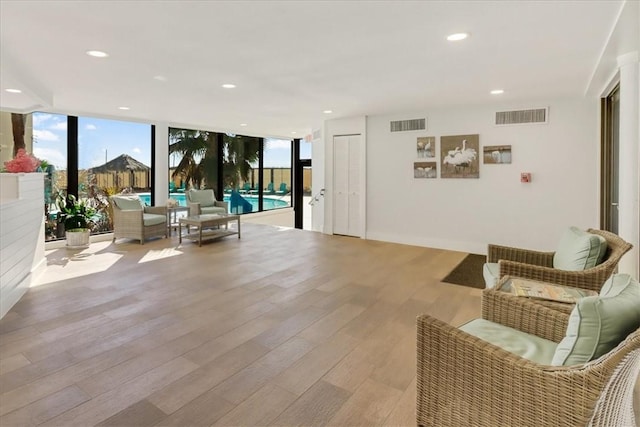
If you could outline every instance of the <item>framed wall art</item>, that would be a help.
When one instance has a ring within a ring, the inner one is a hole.
[[[512,145],[496,145],[494,146],[483,146],[483,160],[485,164],[511,164],[511,159]]]
[[[433,161],[434,162],[415,162],[413,167],[414,171],[414,178],[419,179],[430,179],[437,178],[437,162]]]
[[[479,178],[479,134],[473,134],[469,135],[441,136],[441,178]]]
[[[435,158],[436,148],[436,137],[418,137],[416,147],[417,145],[417,158]]]

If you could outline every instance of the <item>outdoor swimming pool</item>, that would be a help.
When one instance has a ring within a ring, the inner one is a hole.
[[[288,201],[267,197],[263,197],[263,209],[266,210],[288,207],[289,205]],[[170,197],[178,201],[180,206],[187,206],[185,193],[171,193]],[[249,202],[250,202],[253,207],[253,212],[258,212],[258,196],[247,196],[243,195],[242,197]],[[150,205],[150,193],[136,193],[145,205]],[[229,195],[225,194],[224,199],[225,202],[229,202]],[[158,202],[156,204],[158,205],[163,204]]]

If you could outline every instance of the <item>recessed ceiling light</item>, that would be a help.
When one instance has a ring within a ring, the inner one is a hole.
[[[94,50],[91,50],[86,52],[87,55],[94,57],[102,58],[110,56],[106,53],[106,52]]]
[[[492,90],[489,92],[493,95],[497,95],[505,93],[504,92],[504,90],[500,89],[495,89],[497,90]]]
[[[130,107],[122,106],[117,108],[121,109],[119,110],[130,110]]]
[[[248,125],[245,123],[241,123],[240,125],[241,127],[245,127]]]
[[[7,89],[4,91],[11,93],[22,93],[22,91],[18,89],[14,89],[11,88]]]
[[[236,87],[236,85],[232,84],[223,84],[222,87],[226,89],[231,89]]]
[[[450,41],[458,41],[466,39],[469,35],[468,33],[457,33],[447,36],[447,40]]]
[[[330,114],[334,111],[330,110],[324,110],[323,113],[326,114]]]
[[[167,79],[166,77],[161,75],[158,75],[153,77],[155,80],[164,82],[168,80]]]
[[[297,132],[296,131],[292,131],[291,134],[296,134]]]

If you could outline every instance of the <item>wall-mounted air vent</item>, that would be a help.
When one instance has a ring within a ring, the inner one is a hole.
[[[414,119],[394,121],[390,121],[390,132],[402,132],[407,131],[426,130],[426,119]]]
[[[312,136],[313,140],[319,140],[321,137],[321,130],[319,129],[317,130],[313,130]]]
[[[530,109],[498,112],[496,112],[495,119],[495,124],[498,125],[531,124],[548,123],[548,108],[539,108],[537,109]]]

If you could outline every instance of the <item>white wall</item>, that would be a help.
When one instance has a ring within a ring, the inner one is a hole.
[[[639,252],[638,247],[640,243],[640,216],[639,211],[640,197],[640,177],[639,173],[640,161],[640,134],[638,126],[640,111],[640,68],[638,51],[634,51],[618,57],[620,83],[619,128],[619,161],[618,165],[619,177],[618,216],[619,225],[618,230],[619,236],[634,246],[620,261],[619,272],[630,274],[637,278],[640,272]]]
[[[366,237],[366,225],[367,219],[366,214],[367,192],[368,187],[367,180],[367,118],[363,116],[339,119],[325,121],[323,134],[325,154],[324,161],[325,180],[324,185],[325,190],[324,205],[324,223],[323,232],[329,234],[333,234],[333,140],[334,136],[343,135],[362,135],[361,146],[361,177],[360,181],[362,185],[360,197],[360,212],[362,212],[360,237]],[[315,163],[315,156],[313,160]]]
[[[44,247],[44,221],[43,208],[44,174],[40,173],[2,173],[0,177],[2,192],[0,203],[0,316],[1,319],[45,270],[46,262]]]
[[[598,100],[575,99],[554,101],[542,106],[539,102],[433,110],[389,116],[368,116],[367,124],[367,238],[485,254],[487,244],[492,243],[546,250],[553,250],[564,228],[572,224],[582,228],[599,228]],[[512,165],[485,165],[480,160],[480,179],[414,179],[412,165],[416,158],[416,138],[420,136],[437,136],[438,169],[440,165],[440,136],[478,133],[480,137],[480,155],[484,145],[512,145]],[[549,124],[507,126],[501,127],[493,125],[495,111],[535,107],[550,106]],[[427,131],[394,133],[389,132],[389,120],[427,117]],[[520,183],[520,172],[532,172],[532,184]]]

